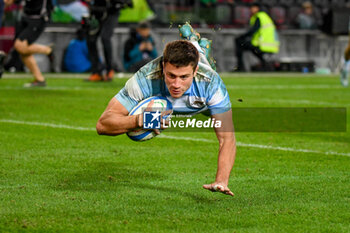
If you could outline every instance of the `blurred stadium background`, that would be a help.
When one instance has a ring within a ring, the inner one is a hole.
[[[157,49],[160,53],[167,42],[178,39],[177,25],[189,21],[195,29],[205,37],[213,40],[213,53],[219,72],[231,72],[236,64],[234,39],[248,29],[250,16],[249,6],[250,0],[214,0],[212,7],[204,7],[201,0],[161,0],[157,1],[133,0],[138,9],[123,9],[119,20],[119,24],[115,31],[113,38],[114,45],[113,52],[118,70],[123,71],[122,59],[124,43],[129,35],[129,28],[139,21],[147,19],[151,20],[153,26],[152,33],[156,43]],[[298,29],[294,22],[296,16],[301,11],[304,0],[264,0],[258,2],[262,4],[262,9],[269,13],[278,28],[281,44],[280,52],[271,58],[276,64],[276,70],[284,71],[328,73],[333,72],[339,72],[340,61],[348,40],[348,27],[350,12],[350,1],[342,0],[312,0],[314,16],[317,22],[317,28],[313,30]],[[63,53],[69,42],[75,35],[76,29],[80,27],[80,23],[62,17],[62,12],[56,9],[53,14],[51,22],[37,42],[45,44],[56,43],[55,52],[57,58],[55,62],[55,70],[60,73]],[[18,16],[21,6],[13,6],[5,9],[4,25],[0,31],[0,46],[6,53],[12,47],[15,21]],[[49,63],[45,56],[35,55],[42,71],[49,71]],[[248,71],[258,62],[251,54],[247,53],[244,59],[248,61]],[[61,0],[62,3],[70,1]]]

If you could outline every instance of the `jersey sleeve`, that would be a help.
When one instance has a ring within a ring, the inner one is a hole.
[[[208,92],[207,104],[208,108],[210,111],[211,115],[213,115],[223,113],[229,111],[231,108],[231,104],[229,96],[226,88],[222,80],[218,74],[216,74],[216,75],[210,83],[209,85]]]
[[[146,78],[146,77],[145,73],[141,70],[136,73],[127,81],[125,85],[119,92],[115,97],[128,111],[129,112],[141,101],[151,96],[152,91],[150,82]]]

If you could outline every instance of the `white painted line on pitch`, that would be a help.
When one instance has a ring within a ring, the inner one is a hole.
[[[38,91],[36,90],[43,91],[47,90],[62,91],[85,91],[98,90],[115,89],[112,87],[93,87],[95,88],[87,87],[78,87],[50,86],[41,88],[28,88],[20,87],[6,86],[2,86],[4,87],[0,87],[0,90],[25,90],[34,91],[32,90]],[[312,104],[324,106],[334,106],[343,107],[350,106],[350,105],[346,104],[337,103],[331,102],[321,102],[306,100],[299,100],[279,99],[275,99],[261,98],[256,100],[260,101],[258,102],[264,101],[269,102],[275,104],[283,103],[300,104]],[[254,103],[257,101],[253,99],[252,99]]]
[[[52,78],[73,79],[81,79],[86,78],[90,75],[88,74],[78,74],[74,73],[56,74],[44,73],[45,76],[49,76],[48,79]],[[19,79],[28,78],[32,78],[32,75],[28,73],[4,73],[3,78],[4,79]]]
[[[231,84],[226,86],[227,89],[237,89],[260,90],[265,89],[286,90],[284,89],[291,90],[316,89],[344,89],[341,85],[331,84],[319,84],[291,85],[280,85],[282,84],[276,85],[262,84],[258,85],[238,84]],[[37,88],[34,90],[80,90],[89,89],[89,87],[82,87],[84,86],[78,87],[54,86],[50,86],[50,84],[47,85],[49,86],[42,88]],[[21,89],[28,89],[28,88],[8,86],[3,86],[5,87],[0,87],[0,89],[9,90],[16,89],[14,90]],[[119,78],[130,77],[130,75],[129,74],[125,75],[123,74],[118,76]],[[67,77],[65,76],[56,75],[58,76],[52,76],[52,78],[62,78]],[[75,77],[79,78],[82,77],[78,75]],[[18,77],[19,78],[22,76]]]
[[[6,86],[2,86],[4,87],[0,87],[0,90],[31,90],[29,91],[38,90],[87,90],[97,89],[99,88],[94,88],[72,87],[61,87],[57,86],[55,87],[51,86],[47,87],[30,88],[20,87]]]
[[[297,79],[308,78],[314,79],[327,78],[327,79],[332,78],[337,78],[337,74],[324,74],[310,73],[290,72],[239,72],[221,72],[219,73],[221,77],[230,78],[243,78],[241,77],[248,78],[293,78]]]
[[[350,153],[334,152],[331,151],[327,152],[305,149],[299,149],[287,147],[271,146],[255,144],[249,144],[245,143],[237,142],[237,146],[244,147],[254,148],[267,149],[275,150],[288,151],[294,152],[313,153],[331,155],[337,155],[350,156]],[[183,140],[199,141],[206,142],[215,143],[218,142],[214,140],[202,139],[198,139],[186,137],[181,137],[162,135],[157,136],[159,137],[168,139]]]
[[[349,156],[350,158],[350,153],[346,153],[330,151],[326,152],[314,150],[304,149],[299,149],[287,147],[271,146],[265,145],[253,144],[237,142],[237,146],[243,147],[254,148],[266,149],[284,151],[297,152],[308,153],[312,153],[328,155],[336,155]],[[41,126],[55,128],[75,130],[84,131],[96,131],[96,129],[91,127],[78,127],[60,124],[45,123],[39,122],[34,122],[22,121],[6,119],[0,119],[0,122],[7,123],[19,124],[30,125]],[[160,135],[157,137],[165,139],[183,140],[203,142],[210,143],[217,143],[217,141],[215,140],[205,139],[199,138],[183,137],[179,137],[167,135]]]
[[[255,144],[251,144],[243,143],[238,142],[237,144],[238,146],[247,147],[258,148],[265,149],[278,150],[285,151],[298,152],[309,153],[313,153],[329,155],[335,155],[350,156],[350,153],[335,152],[331,151],[326,152],[314,150],[304,149],[299,149],[287,147],[271,146]]]
[[[341,86],[335,85],[294,85],[262,85],[226,85],[227,89],[246,89],[250,90],[267,89],[277,89],[282,90],[286,89],[290,90],[295,89],[345,89]],[[50,86],[50,84],[48,84],[48,86],[40,88],[26,88],[19,86],[4,86],[0,87],[0,89],[9,90],[20,90],[18,89],[24,90],[22,89],[29,90],[76,90],[95,89],[87,86],[74,87],[60,86]],[[107,88],[107,85],[106,87],[99,86],[95,88]]]
[[[48,76],[47,79],[49,80],[53,78],[64,79],[87,79],[89,76],[89,74],[85,74],[67,73],[60,73],[62,74],[54,73],[46,73],[43,75]],[[5,73],[2,78],[5,79],[15,79],[32,78],[32,75],[28,73],[23,73],[21,74],[17,73],[13,74],[9,73]],[[133,74],[129,73],[118,73],[113,77],[118,78],[128,78],[132,77]]]
[[[300,104],[312,104],[326,106],[337,106],[341,107],[350,106],[349,104],[342,103],[328,102],[317,101],[305,100],[286,99],[274,99],[264,98],[260,98],[256,100],[266,102],[277,104],[282,103]],[[255,99],[254,102],[256,101]]]
[[[35,88],[28,88],[17,86],[19,87],[7,86],[2,86],[4,87],[0,87],[0,90],[19,90],[38,91],[45,91],[49,90],[60,91],[90,91],[111,89],[115,90],[115,87],[111,86],[107,86],[91,87],[84,87],[80,86],[74,87],[56,86],[39,87]]]
[[[327,79],[332,78],[337,76],[330,74],[328,75],[312,73],[306,74],[291,72],[286,73],[272,72],[266,72],[262,73],[256,72],[252,73],[248,72],[232,72],[234,73],[226,72],[220,72],[220,76],[226,78],[243,78],[241,77],[248,78],[282,78],[286,78],[301,79],[305,78],[316,79],[325,78]],[[90,74],[64,73],[44,73],[44,75],[48,77],[48,79],[52,78],[69,79],[82,79],[87,78]],[[4,79],[13,79],[32,78],[32,75],[29,73],[14,73],[6,72],[2,75]],[[115,78],[122,77],[132,77],[133,73],[123,73],[119,72],[115,74]]]
[[[232,85],[226,85],[227,89],[273,89],[282,90],[286,89],[290,90],[309,89],[343,89],[345,88],[340,85],[323,84],[315,85],[311,85],[313,84],[307,85],[291,85],[293,84],[287,85],[263,85],[265,84],[257,85],[234,85],[230,84]]]
[[[227,89],[239,89],[258,90],[263,89],[267,90],[271,89],[280,90],[290,90],[317,89],[345,89],[340,85],[323,84],[315,85],[311,85],[313,84],[307,85],[263,85],[265,84],[257,85],[239,85],[241,84],[233,85],[231,84],[226,86]],[[76,87],[56,86],[50,86],[50,84],[46,87],[39,88],[35,88],[35,90],[79,90],[89,89],[90,88],[85,86]],[[0,89],[9,90],[25,89],[29,89],[30,88],[25,88],[18,86],[2,86],[4,87],[0,87]],[[30,90],[33,90],[32,87]],[[100,88],[102,87],[97,87]]]
[[[179,137],[167,135],[162,134],[156,137],[167,139],[182,140],[188,140],[193,141],[204,142],[215,143],[216,141],[208,139],[199,138],[183,137]]]
[[[55,128],[67,129],[83,131],[96,131],[96,129],[94,128],[82,127],[68,126],[70,125],[57,124],[38,122],[34,122],[22,121],[6,119],[0,119],[0,122],[18,124],[31,125],[48,127]]]

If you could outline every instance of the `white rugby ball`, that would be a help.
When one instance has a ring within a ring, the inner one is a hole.
[[[152,110],[156,111],[158,110],[161,112],[169,110],[172,110],[172,104],[166,97],[158,96],[154,96],[146,99],[137,104],[130,112],[129,115],[135,115],[142,114],[145,110],[151,101],[154,100],[154,102],[152,106]],[[141,129],[143,128],[128,132],[127,135],[129,138],[135,141],[145,141],[153,138],[158,135],[152,130],[146,129]]]

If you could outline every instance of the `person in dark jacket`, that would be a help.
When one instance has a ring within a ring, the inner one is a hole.
[[[141,22],[135,29],[131,29],[130,33],[130,37],[125,43],[124,50],[124,67],[126,71],[134,73],[138,70],[144,65],[157,57],[157,51],[155,47],[155,43],[150,33],[151,29],[148,22]]]
[[[248,31],[235,39],[236,54],[237,60],[237,67],[236,71],[245,71],[245,67],[243,57],[243,52],[248,51],[252,52],[260,61],[264,71],[266,67],[266,62],[263,54],[269,53],[273,54],[278,53],[279,49],[279,40],[276,28],[274,23],[270,16],[265,12],[261,10],[259,3],[252,3],[250,6],[251,15],[250,22],[250,27]]]
[[[21,20],[17,26],[16,24],[16,29],[14,47],[20,55],[23,62],[33,75],[34,77],[34,81],[30,83],[25,84],[25,87],[33,87],[46,86],[45,79],[40,70],[38,66],[34,57],[34,54],[45,54],[49,56],[51,63],[53,58],[52,54],[53,50],[52,46],[47,46],[34,43],[39,37],[44,30],[45,26],[49,19],[51,12],[53,8],[52,5],[51,0],[24,0],[25,4],[23,10],[23,14]],[[14,0],[4,0],[5,4],[9,5],[14,3]]]
[[[132,6],[131,0],[85,0],[85,1],[89,3],[90,11],[89,25],[87,41],[90,56],[90,60],[92,64],[91,74],[87,81],[95,82],[102,81],[110,81],[114,78],[113,57],[113,48],[111,39],[113,34],[114,28],[117,26],[119,14],[121,9],[128,6]],[[102,64],[101,60],[99,59],[99,55],[97,47],[97,41],[100,36],[103,47],[104,57],[105,64]]]

